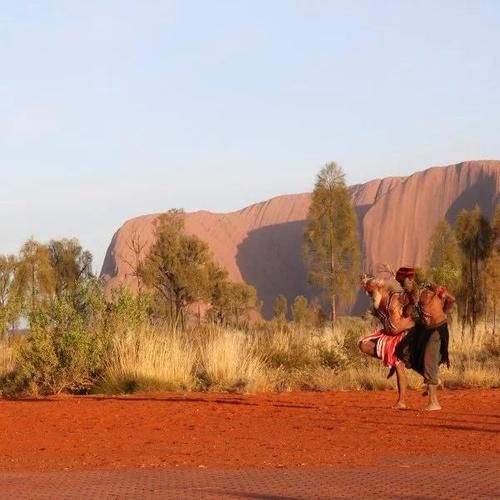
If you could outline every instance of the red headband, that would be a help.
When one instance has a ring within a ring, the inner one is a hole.
[[[416,273],[416,269],[411,267],[402,267],[397,270],[395,278],[398,282],[402,282],[406,278],[410,278],[414,277]]]

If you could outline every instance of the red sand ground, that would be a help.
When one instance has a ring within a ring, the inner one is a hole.
[[[500,458],[500,390],[451,391],[440,392],[443,412],[426,413],[416,410],[426,403],[418,392],[410,392],[409,401],[413,410],[399,411],[389,409],[395,398],[394,392],[293,393],[246,395],[193,393],[189,394],[169,393],[123,397],[69,397],[16,401],[0,400],[0,470],[24,471],[153,468],[259,468],[282,467],[322,468],[330,466],[370,466],[382,460],[429,455],[465,457]]]

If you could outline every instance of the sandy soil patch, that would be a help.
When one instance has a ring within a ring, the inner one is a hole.
[[[500,458],[500,390],[451,391],[439,393],[444,411],[428,413],[417,410],[425,405],[425,399],[417,391],[409,394],[410,410],[398,411],[389,409],[395,398],[394,392],[372,392],[298,393],[239,395],[234,394],[170,393],[139,395],[123,397],[65,397],[17,401],[0,400],[0,470],[76,470],[142,468],[259,468],[280,467],[321,468],[331,466],[368,466],[392,459],[433,455],[465,457]]]

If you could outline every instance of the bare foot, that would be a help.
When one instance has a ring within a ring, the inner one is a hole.
[[[423,411],[438,411],[442,409],[442,407],[438,404],[440,403],[429,403],[424,409],[423,407]]]
[[[398,402],[393,406],[391,407],[394,409],[398,409],[403,410],[408,408],[404,402]]]

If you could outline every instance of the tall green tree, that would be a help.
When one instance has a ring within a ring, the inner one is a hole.
[[[185,325],[185,312],[188,307],[198,301],[208,301],[210,294],[210,280],[213,263],[207,244],[194,236],[186,235],[184,229],[184,213],[180,210],[171,210],[157,219],[155,231],[155,242],[140,267],[139,272],[146,286],[155,290],[164,302],[170,319],[174,328]]]
[[[427,263],[428,271],[430,279],[434,282],[444,286],[449,289],[454,293],[458,291],[461,281],[461,252],[453,228],[448,224],[446,220],[442,220],[436,227],[430,242]]]
[[[304,250],[305,260],[309,267],[309,282],[322,288],[328,296],[331,309],[331,317],[332,329],[335,329],[336,317],[336,303],[339,298],[352,298],[359,271],[360,255],[356,215],[345,180],[345,175],[341,167],[333,162],[326,165],[318,174],[312,197],[308,215],[308,221],[305,233]]]
[[[25,306],[28,312],[33,311],[37,305],[51,296],[55,291],[55,284],[56,282],[54,270],[51,264],[49,251],[47,246],[33,239],[29,239],[22,247],[20,252],[19,263],[17,270],[17,280],[25,299]]]
[[[71,289],[75,289],[80,279],[92,276],[92,254],[88,251],[84,251],[77,239],[62,239],[60,240],[51,240],[48,245],[50,263],[54,271],[55,287],[55,292],[58,296],[66,290]]]
[[[462,333],[468,321],[474,337],[478,319],[484,310],[485,298],[484,267],[487,259],[492,251],[494,239],[494,233],[489,221],[482,213],[478,205],[472,211],[463,210],[459,215],[456,224],[456,234],[458,242],[463,254],[463,263],[462,267],[463,283],[461,295],[463,302],[462,325]]]

